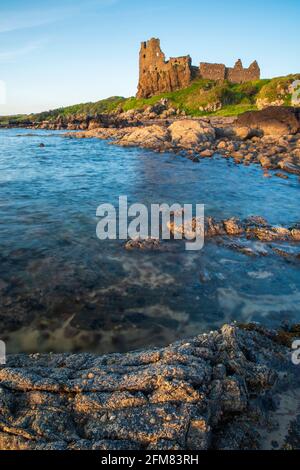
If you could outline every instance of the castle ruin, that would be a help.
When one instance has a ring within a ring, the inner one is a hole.
[[[232,83],[237,83],[237,84],[260,79],[260,69],[258,64],[255,60],[248,68],[244,68],[241,60],[238,60],[233,68],[227,67],[223,64],[200,63],[199,67],[192,66],[192,61],[190,56],[171,58],[167,61],[164,54],[161,49],[159,39],[152,38],[148,41],[141,44],[139,63],[139,81],[137,98],[148,98],[154,95],[175,90],[186,87],[190,84],[193,79],[198,78],[208,79],[218,81],[223,81],[227,80]]]

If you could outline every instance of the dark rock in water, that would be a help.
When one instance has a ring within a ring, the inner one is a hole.
[[[125,247],[128,250],[138,249],[143,250],[155,250],[160,248],[161,246],[161,242],[157,239],[149,238],[144,240],[142,239],[130,240],[126,242]]]
[[[296,164],[288,160],[283,160],[279,162],[279,167],[285,171],[293,174],[300,175],[300,165],[298,164]]]
[[[281,449],[286,443],[287,436],[292,428],[294,436],[299,436],[299,424],[293,422],[300,406],[295,403],[295,414],[286,409],[286,415],[279,415],[285,422],[287,430],[276,432],[276,409],[268,403],[277,403],[284,394],[299,388],[300,375],[291,361],[291,350],[280,341],[280,336],[257,325],[245,326],[225,325],[221,330],[197,336],[193,339],[181,341],[162,349],[153,349],[130,353],[99,356],[88,354],[44,354],[8,356],[7,365],[0,368],[0,403],[1,407],[0,446],[1,450],[28,449],[93,449],[122,450],[127,449],[168,450],[181,449],[187,450],[210,449],[255,449],[271,447],[271,441],[276,440]],[[296,449],[300,447],[299,439],[294,438],[293,445]],[[273,431],[270,443],[265,443]]]
[[[194,163],[199,163],[200,161],[200,160],[198,157],[194,156],[190,156],[189,159]]]
[[[297,241],[300,241],[300,223],[297,223],[295,224],[290,228],[293,239]]]
[[[237,219],[233,218],[226,220],[223,221],[223,223],[225,230],[228,235],[233,236],[240,235],[244,233],[244,229],[243,227]]]
[[[265,253],[261,251],[254,250],[254,249],[248,246],[245,246],[241,244],[237,243],[231,243],[229,244],[225,244],[225,246],[231,249],[243,254],[247,256],[253,257],[260,256],[265,256]]]
[[[279,172],[275,173],[275,176],[282,179],[289,179],[289,176],[283,173]]]
[[[205,238],[210,238],[220,236],[237,237],[251,239],[257,239],[264,242],[275,241],[300,241],[300,228],[296,225],[290,228],[268,225],[264,218],[257,216],[253,216],[244,220],[240,220],[235,218],[220,220],[216,220],[211,217],[204,218],[204,232]],[[201,219],[193,218],[188,223],[176,224],[173,220],[168,224],[171,234],[179,234],[183,237],[193,238],[197,235],[203,235],[203,224]]]
[[[247,112],[239,116],[236,123],[237,127],[246,127],[252,129],[259,129],[264,132],[265,135],[270,135],[279,137],[284,135],[295,134],[300,131],[300,109],[298,108],[279,106],[275,106],[273,107],[269,107],[261,111],[255,111]]]
[[[246,219],[245,220],[245,224],[246,226],[267,227],[268,225],[268,223],[265,218],[264,218],[260,216],[251,216]]]
[[[294,252],[288,252],[284,250],[277,247],[272,247],[273,252],[279,256],[283,258],[287,261],[292,263],[298,263],[300,259],[300,253]]]

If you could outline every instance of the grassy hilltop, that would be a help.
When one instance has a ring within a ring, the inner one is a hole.
[[[31,115],[20,115],[12,117],[0,117],[0,124],[4,125],[8,123],[20,123],[29,120],[34,122],[53,121],[60,117],[69,117],[74,116],[83,117],[106,113],[112,113],[121,109],[125,111],[133,109],[142,109],[155,104],[162,98],[167,98],[173,107],[182,111],[191,116],[200,116],[211,115],[228,116],[237,115],[250,110],[255,110],[268,105],[291,105],[291,93],[290,86],[296,80],[300,80],[300,74],[271,79],[267,79],[241,84],[232,84],[228,82],[220,83],[210,80],[196,79],[189,87],[172,92],[162,94],[146,99],[113,97],[93,103],[79,104]]]

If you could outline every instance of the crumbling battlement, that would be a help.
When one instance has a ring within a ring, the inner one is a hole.
[[[243,83],[249,81],[256,80],[260,80],[260,69],[256,60],[248,68],[244,68],[241,60],[238,60],[233,68],[226,68],[226,74],[225,78],[230,82],[235,83]]]
[[[161,49],[159,39],[152,38],[148,41],[141,44],[140,57],[139,83],[137,97],[140,98],[148,98],[156,94],[173,91],[188,86],[192,79],[199,77],[219,81],[227,80],[233,83],[243,83],[248,81],[260,79],[260,69],[256,61],[251,64],[249,68],[244,68],[240,59],[238,60],[233,68],[228,68],[223,64],[219,64],[201,63],[199,67],[192,66],[192,61],[190,55],[176,58],[170,58],[167,62],[164,54]]]
[[[175,90],[189,85],[192,78],[192,68],[190,56],[176,58],[172,58],[168,61],[165,60],[165,56],[160,47],[160,40],[154,38],[146,42],[142,42],[140,53],[140,76],[137,96],[140,98],[147,98],[156,94]]]

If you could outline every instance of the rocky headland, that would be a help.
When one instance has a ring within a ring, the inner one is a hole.
[[[300,447],[300,405],[299,401],[300,373],[292,362],[291,340],[299,334],[299,327],[279,332],[267,330],[256,324],[246,326],[226,325],[220,330],[200,335],[190,340],[182,340],[165,348],[102,356],[87,354],[42,354],[9,356],[6,366],[0,368],[0,398],[1,408],[0,431],[0,449],[71,450],[75,449],[114,450],[137,449],[146,450],[257,449],[295,449]]]

